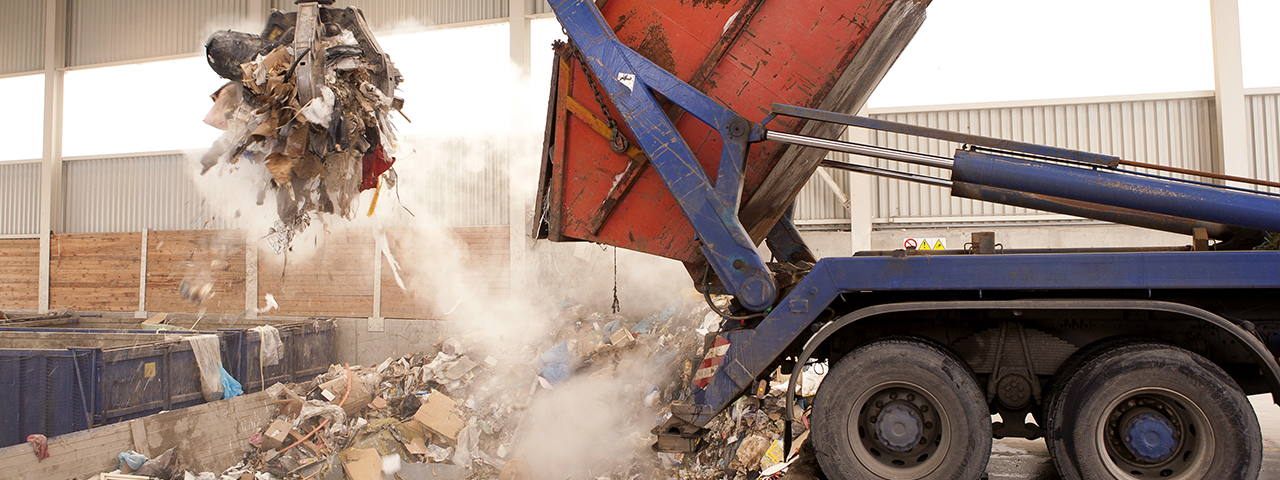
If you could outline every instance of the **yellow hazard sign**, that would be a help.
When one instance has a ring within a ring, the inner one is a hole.
[[[928,250],[946,250],[945,238],[906,238],[903,243],[903,249]]]

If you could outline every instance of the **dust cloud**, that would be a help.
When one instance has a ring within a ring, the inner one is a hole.
[[[398,120],[396,127],[405,135],[396,141],[395,175],[386,179],[370,215],[366,215],[375,199],[372,190],[360,194],[354,219],[314,213],[311,225],[296,237],[284,259],[293,264],[323,255],[326,238],[347,232],[372,232],[381,253],[383,313],[393,306],[443,324],[445,337],[462,337],[506,365],[523,364],[524,370],[550,347],[604,326],[601,321],[619,318],[611,314],[615,290],[623,329],[681,303],[693,284],[680,262],[588,243],[557,244],[529,239],[543,127],[521,120],[545,112],[545,94],[523,95],[536,90],[527,73],[500,75],[455,74],[443,69],[431,53],[459,47],[435,43],[447,39],[421,25],[401,24],[392,35],[378,37],[406,78],[401,90],[409,119],[433,125],[450,120],[458,95],[469,95],[470,108],[488,115],[457,114],[452,124],[435,131]],[[537,392],[524,413],[507,458],[526,457],[534,479],[590,478],[635,467],[623,463],[658,463],[649,429],[662,420],[664,403],[681,382],[678,371],[688,368],[679,355],[649,348],[619,353],[588,368],[576,360],[571,368],[582,372],[554,385],[543,385],[528,375],[503,388]],[[269,189],[271,174],[263,165],[246,161],[232,165],[223,163],[201,176],[198,155],[192,154],[191,174],[212,213],[231,227],[245,231],[250,239],[263,239],[276,219],[275,193]],[[564,310],[577,304],[599,314],[592,320],[565,323]],[[448,89],[437,85],[448,76],[455,75]],[[434,351],[435,345],[420,345],[422,352]],[[272,256],[270,249],[259,248],[260,256]],[[508,264],[492,261],[509,254]],[[398,280],[390,283],[387,272],[394,272]],[[698,344],[701,337],[685,331]]]

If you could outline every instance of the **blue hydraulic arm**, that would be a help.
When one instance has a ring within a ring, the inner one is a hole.
[[[698,430],[734,400],[808,330],[819,315],[840,295],[860,291],[946,291],[982,294],[986,290],[1094,292],[1124,290],[1250,288],[1273,294],[1280,286],[1280,252],[1204,252],[1055,255],[822,258],[781,300],[777,283],[738,218],[748,142],[769,140],[924,165],[952,171],[950,180],[866,167],[859,171],[960,189],[968,186],[1027,197],[1041,205],[1067,205],[1081,210],[1112,209],[1119,219],[1159,213],[1162,224],[1199,225],[1211,222],[1263,231],[1280,231],[1280,197],[1116,171],[1116,157],[933,130],[789,106],[774,106],[775,114],[952,140],[987,149],[986,153],[965,150],[950,158],[770,131],[741,117],[621,43],[591,0],[551,0],[551,5],[562,26],[696,232],[708,264],[744,308],[768,314],[752,327],[720,332],[696,373],[688,398],[671,406],[672,417],[659,436],[659,446],[670,451],[691,451],[697,445]],[[658,103],[659,95],[718,131],[724,143],[714,183]],[[789,219],[785,218],[769,234],[771,249],[789,261],[814,261]],[[1267,372],[1280,371],[1273,358],[1266,357]],[[1268,379],[1279,386],[1279,372]]]
[[[728,291],[746,308],[753,311],[764,311],[773,305],[777,295],[777,285],[738,218],[738,207],[741,200],[747,144],[752,132],[751,123],[619,42],[593,2],[586,0],[552,0],[551,5],[574,46],[581,51],[585,60],[697,233],[703,254]],[[656,100],[655,91],[719,132],[724,146],[714,185]]]

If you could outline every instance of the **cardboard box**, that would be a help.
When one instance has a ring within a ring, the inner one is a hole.
[[[342,406],[344,411],[348,417],[357,416],[361,410],[371,402],[372,397],[358,375],[353,375],[349,395],[347,391],[347,378],[343,376],[320,385],[323,390],[328,393],[325,398],[333,397],[329,400],[335,405],[342,400],[345,394],[346,399]]]
[[[457,435],[464,425],[463,419],[452,411],[456,402],[442,393],[435,391],[429,395],[427,399],[413,416],[415,420],[431,431],[448,439],[456,443]]]
[[[610,336],[611,344],[615,346],[622,347],[626,346],[635,341],[634,335],[626,328],[621,328]]]
[[[263,434],[262,445],[263,449],[278,449],[282,447],[287,439],[289,432],[292,428],[291,423],[284,420],[276,419],[271,423]]]
[[[381,457],[375,449],[359,449],[353,448],[342,452],[342,457],[344,469],[348,477],[353,480],[383,480],[382,463]]]

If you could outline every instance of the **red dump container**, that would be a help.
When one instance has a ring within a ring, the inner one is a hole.
[[[928,0],[602,0],[597,3],[620,41],[754,123],[763,120],[774,102],[842,112],[857,111],[922,23]],[[556,57],[538,200],[538,237],[558,241],[587,240],[697,264],[704,262],[692,227],[659,176],[635,146],[625,154],[613,153],[605,136],[608,131],[599,103],[577,59],[565,49]],[[823,156],[820,151],[764,142],[750,146],[740,218],[754,241],[760,242],[792,202]],[[709,176],[715,178],[722,145],[716,131],[670,105],[667,112]],[[835,138],[842,128],[787,118],[770,122],[769,129]],[[633,145],[637,145],[606,96],[601,98]]]

